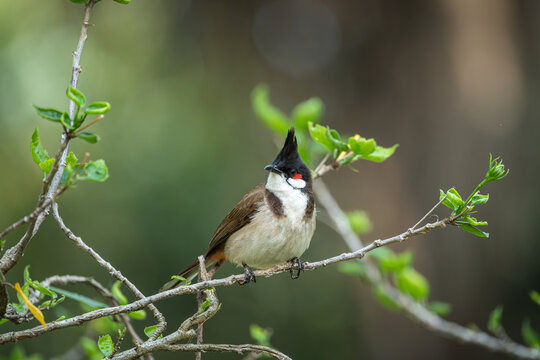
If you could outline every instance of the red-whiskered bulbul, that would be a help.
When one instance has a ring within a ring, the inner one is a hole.
[[[211,239],[208,249],[204,255],[207,267],[213,266],[216,271],[226,260],[244,267],[244,279],[238,283],[243,284],[256,280],[251,268],[266,268],[289,261],[299,270],[294,275],[291,267],[291,277],[296,278],[300,275],[303,265],[299,258],[308,248],[315,229],[315,207],[312,186],[312,179],[310,170],[304,163],[299,155],[297,142],[293,127],[288,132],[283,148],[272,163],[263,169],[270,171],[267,180],[247,193],[218,226]],[[178,275],[189,281],[196,277],[199,271],[199,264],[197,259]],[[163,286],[160,291],[169,290],[182,284],[182,280],[172,279]]]

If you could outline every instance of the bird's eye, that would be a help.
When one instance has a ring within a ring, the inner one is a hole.
[[[302,175],[295,170],[293,169],[291,170],[290,170],[289,174],[290,178],[295,179],[302,179]]]

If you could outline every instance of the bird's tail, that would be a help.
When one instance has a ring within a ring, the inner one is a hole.
[[[159,292],[163,292],[175,288],[191,281],[198,275],[199,271],[199,262],[197,258],[195,261],[177,275],[178,276],[186,279],[186,281],[175,278],[174,277],[160,288]],[[205,264],[207,268],[214,265],[215,261],[211,262]]]

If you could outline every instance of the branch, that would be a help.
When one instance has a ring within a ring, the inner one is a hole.
[[[98,262],[98,264],[107,270],[109,274],[124,284],[140,299],[145,298],[144,294],[138,290],[138,288],[108,262],[102,258],[99,254],[87,245],[86,245],[82,239],[74,234],[65,224],[58,211],[58,204],[54,202],[52,206],[53,210],[53,216],[64,233],[71,240],[82,250],[87,253]],[[158,309],[151,303],[147,305],[158,322],[158,326],[152,338],[157,338],[165,329],[167,324],[164,317]]]
[[[0,273],[5,274],[16,265],[22,256],[26,247],[39,228],[41,224],[46,218],[50,204],[53,201],[62,177],[66,165],[65,161],[68,153],[68,146],[71,138],[65,131],[62,135],[60,148],[56,154],[53,166],[49,175],[45,178],[36,208],[40,209],[35,217],[29,220],[29,225],[26,232],[16,245],[7,250],[0,260]],[[82,52],[87,36],[87,32],[91,11],[97,0],[91,0],[85,5],[83,21],[80,37],[75,51],[73,55],[72,75],[70,84],[73,88],[77,88],[78,78],[81,71],[80,60]],[[76,104],[70,99],[67,107],[70,118],[74,118],[76,114]],[[23,217],[21,224],[15,225],[14,229],[26,222]],[[49,204],[44,207],[45,202]]]
[[[446,320],[433,313],[421,304],[416,302],[386,282],[382,283],[382,277],[377,267],[372,262],[367,262],[366,280],[372,285],[385,285],[385,292],[390,296],[397,306],[414,320],[429,329],[449,338],[463,342],[474,344],[493,351],[502,352],[515,357],[526,359],[540,359],[540,351],[523,346],[508,339],[502,340],[481,331],[472,330],[455,323]],[[350,227],[348,219],[322,181],[315,184],[314,189],[320,204],[326,209],[338,232],[348,246],[352,250],[362,247],[362,243]],[[411,234],[415,232],[414,227],[409,230]],[[435,209],[431,209],[428,213],[429,214]]]
[[[291,358],[284,354],[272,348],[259,345],[244,344],[242,345],[220,344],[182,344],[180,345],[164,345],[158,350],[175,351],[188,351],[197,352],[201,351],[212,352],[230,352],[240,354],[248,353],[265,354],[281,360],[291,360]]]
[[[110,305],[114,306],[118,305],[118,301],[107,288],[93,278],[73,275],[56,275],[45,279],[41,283],[41,285],[47,288],[52,284],[65,285],[76,283],[80,283],[88,285],[92,287],[102,296],[107,299]],[[120,318],[126,327],[127,330],[130,334],[135,345],[139,345],[143,342],[136,332],[131,323],[131,319],[125,314],[120,314]]]
[[[41,326],[26,330],[0,335],[0,344],[8,342],[21,340],[25,338],[35,337],[46,332],[78,325],[99,318],[139,310],[155,302],[175,296],[195,293],[210,288],[222,286],[230,286],[244,278],[244,273],[223,278],[205,281],[190,285],[183,286],[142,298],[129,304],[96,310],[68,319],[49,323],[46,330]],[[427,224],[413,231],[409,230],[399,235],[383,240],[376,240],[354,252],[346,253],[316,262],[304,262],[305,270],[313,270],[339,262],[362,258],[369,252],[379,247],[402,241],[410,237],[426,233],[437,228],[443,228],[455,219],[451,217],[436,222]],[[62,220],[58,216],[57,220],[70,239],[74,240],[77,244],[88,248],[88,252],[95,255],[100,259],[99,263],[103,266],[108,266],[109,273],[116,277],[121,274],[105,261],[93,250],[89,248],[64,225]],[[282,272],[287,272],[292,268],[289,263],[277,265],[268,269],[253,271],[257,277],[269,277]],[[53,203],[53,216],[57,212]]]

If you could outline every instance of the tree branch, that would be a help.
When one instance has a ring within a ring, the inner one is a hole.
[[[0,335],[0,344],[37,336],[45,332],[78,325],[99,318],[139,310],[155,302],[175,296],[195,293],[210,288],[222,286],[229,286],[244,279],[243,273],[224,278],[205,281],[190,285],[183,286],[142,298],[129,304],[96,310],[71,318],[47,324],[47,331],[41,326],[30,329]],[[305,270],[313,270],[340,262],[362,258],[369,252],[379,247],[402,241],[409,237],[426,233],[434,229],[444,227],[453,221],[451,217],[436,222],[427,224],[413,231],[409,230],[399,235],[382,240],[375,240],[370,244],[353,252],[345,253],[326,259],[315,262],[304,262]],[[277,265],[268,269],[253,271],[257,277],[268,277],[292,269],[289,263]],[[59,223],[70,239],[84,247],[88,247],[69,230],[58,216]],[[101,266],[110,266],[109,272],[117,278],[119,272],[106,262],[89,247],[89,253],[93,253],[99,257]],[[57,212],[53,203],[53,216]]]
[[[429,329],[449,338],[463,342],[473,344],[493,351],[502,352],[512,356],[524,359],[540,359],[540,351],[523,346],[508,339],[502,340],[481,331],[472,330],[444,319],[430,311],[426,307],[407,296],[386,282],[382,282],[382,277],[377,267],[372,262],[367,262],[366,280],[372,285],[381,285],[385,287],[385,293],[390,296],[397,306],[414,320]],[[314,189],[319,203],[324,207],[334,223],[339,234],[351,250],[362,248],[362,244],[360,240],[350,227],[348,219],[322,181],[315,183]],[[411,234],[415,232],[414,227],[409,230]],[[431,209],[428,213],[429,214],[435,209]],[[383,240],[381,243],[387,244]]]
[[[36,208],[41,210],[35,216],[28,220],[29,224],[28,229],[18,243],[6,251],[0,260],[0,273],[5,274],[16,265],[22,256],[26,247],[48,214],[48,210],[51,202],[53,201],[62,177],[66,165],[65,161],[68,153],[68,147],[71,137],[65,131],[62,135],[60,148],[56,154],[53,166],[49,175],[45,178]],[[79,75],[81,71],[80,60],[82,52],[87,36],[87,30],[92,9],[97,0],[91,0],[85,5],[83,21],[80,37],[75,51],[73,55],[72,75],[70,85],[76,89]],[[76,104],[71,100],[69,100],[68,107],[68,112],[71,119],[75,118],[76,112]],[[14,229],[26,222],[23,218],[21,223],[15,226]],[[50,204],[44,207],[45,202]]]
[[[97,263],[108,271],[110,275],[117,279],[121,282],[140,299],[145,298],[145,295],[139,291],[137,287],[109,263],[105,260],[95,251],[91,248],[79,237],[74,234],[65,224],[58,211],[58,204],[54,202],[52,206],[53,210],[53,216],[62,230],[68,238],[74,242],[78,248],[89,254]],[[148,307],[158,322],[158,326],[152,338],[157,338],[165,329],[167,324],[164,317],[158,309],[151,302]]]

